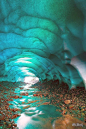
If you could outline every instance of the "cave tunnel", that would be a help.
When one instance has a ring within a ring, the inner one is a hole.
[[[86,129],[86,0],[34,0],[0,0],[0,129],[77,129]]]

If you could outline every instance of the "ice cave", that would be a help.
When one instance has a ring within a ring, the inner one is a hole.
[[[86,0],[12,0],[0,0],[0,129],[86,129]]]

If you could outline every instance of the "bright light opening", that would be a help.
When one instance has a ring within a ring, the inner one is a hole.
[[[39,78],[37,77],[25,77],[24,80],[25,83],[34,84],[38,82],[39,80]]]

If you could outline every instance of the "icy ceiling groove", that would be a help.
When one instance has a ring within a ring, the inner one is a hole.
[[[56,0],[20,0],[0,0],[0,72],[0,81],[24,81],[24,77],[27,76],[38,76],[41,81],[46,80],[46,81],[51,80],[59,79],[61,83],[63,81],[68,84],[70,89],[73,87],[81,86],[85,86],[86,89],[86,74],[85,76],[86,70],[86,7],[86,1],[84,0],[60,0],[62,1]]]

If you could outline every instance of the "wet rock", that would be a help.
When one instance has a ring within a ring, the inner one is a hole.
[[[46,93],[42,95],[44,95],[44,97],[48,97],[48,94]]]
[[[21,115],[15,114],[14,114],[11,118],[11,119],[15,119],[17,117]]]
[[[23,96],[28,96],[29,95],[28,92],[23,92],[19,94]]]
[[[25,102],[22,102],[22,104],[25,104]]]
[[[62,98],[64,96],[62,94],[58,97]]]
[[[16,99],[21,98],[19,96],[15,95],[16,96],[12,96],[10,97]]]
[[[30,105],[27,105],[22,108],[25,109],[26,109],[30,107]]]
[[[84,122],[86,123],[86,118],[84,118]]]
[[[75,106],[72,104],[70,106],[69,104],[69,109],[71,109]]]
[[[12,125],[10,124],[8,124],[8,128],[11,128]]]
[[[50,104],[50,102],[46,102],[41,105],[46,105]]]
[[[66,114],[66,110],[63,110],[62,115],[65,115]]]
[[[33,94],[33,96],[40,96],[37,94]]]
[[[14,112],[19,111],[22,109],[14,108],[13,109],[9,109]]]
[[[33,103],[38,101],[39,100],[35,100],[33,101],[29,101],[25,104],[28,104]]]
[[[1,114],[0,115],[0,120],[4,120],[5,118],[5,116]]]
[[[17,124],[14,123],[13,126],[16,127],[17,127]]]
[[[64,103],[66,104],[70,104],[71,102],[71,100],[65,100]]]

